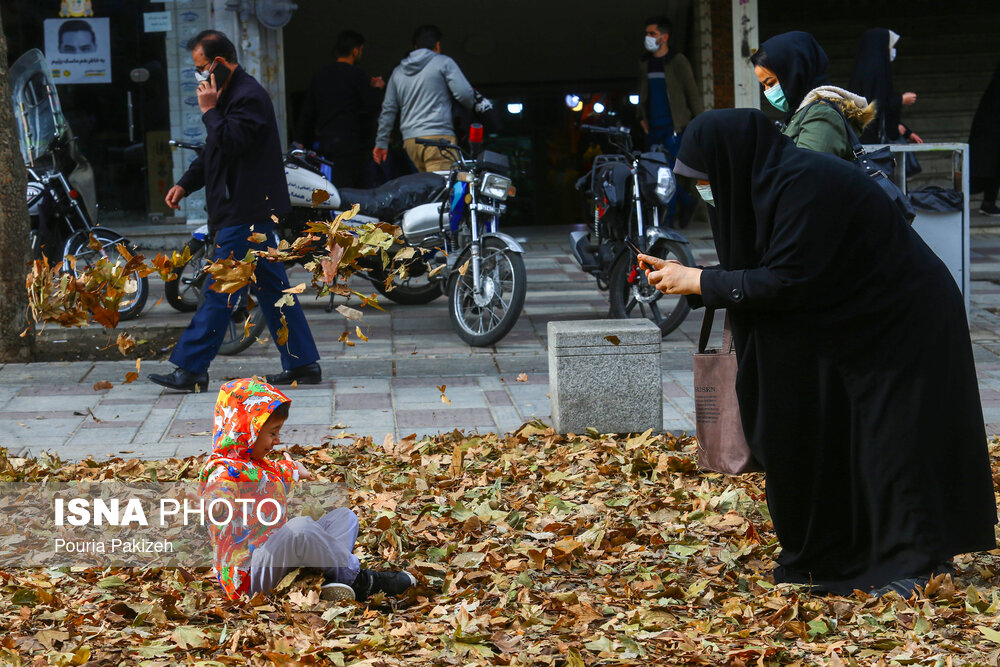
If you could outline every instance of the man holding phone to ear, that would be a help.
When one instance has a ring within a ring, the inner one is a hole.
[[[272,216],[280,217],[290,210],[279,132],[273,106],[267,91],[237,63],[235,46],[222,32],[206,29],[188,43],[198,80],[197,97],[206,131],[205,147],[164,199],[169,207],[177,209],[182,197],[205,186],[210,233],[214,234],[214,261],[232,257],[241,261],[250,250],[265,250],[269,242],[251,242],[252,234],[264,234],[269,240],[275,227]],[[300,304],[279,309],[274,305],[290,286],[282,263],[259,260],[254,269],[256,297],[281,357],[283,372],[267,376],[268,384],[315,384],[322,380],[318,353]],[[211,277],[203,287],[203,301],[172,352],[170,360],[177,368],[172,374],[150,374],[150,381],[180,391],[207,390],[208,369],[226,334],[236,296],[211,290]],[[285,345],[276,344],[284,318],[289,334]]]

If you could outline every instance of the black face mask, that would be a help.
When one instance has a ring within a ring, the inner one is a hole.
[[[221,91],[231,75],[230,69],[218,61],[217,60],[209,71],[209,77],[214,73],[215,79],[216,90]]]

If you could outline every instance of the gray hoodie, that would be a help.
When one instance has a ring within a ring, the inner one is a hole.
[[[424,48],[414,50],[394,69],[387,85],[381,112],[375,146],[387,149],[391,131],[398,115],[400,115],[400,127],[404,139],[437,135],[454,135],[452,119],[452,97],[468,109],[474,105],[474,91],[455,62],[449,57]]]

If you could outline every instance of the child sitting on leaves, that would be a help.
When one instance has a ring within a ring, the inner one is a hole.
[[[289,413],[290,398],[257,377],[231,381],[222,386],[216,403],[213,433],[213,451],[202,468],[199,479],[207,513],[223,525],[207,521],[214,550],[214,569],[225,594],[232,599],[269,591],[292,569],[303,566],[323,568],[324,581],[321,597],[327,600],[353,599],[362,600],[378,592],[398,596],[417,581],[406,571],[376,572],[362,568],[353,551],[359,528],[357,516],[348,508],[336,508],[318,520],[302,515],[286,521],[286,495],[295,481],[315,478],[301,463],[293,460],[286,451],[284,460],[269,460],[265,457],[279,442],[279,433]],[[218,498],[226,499],[235,510],[230,519],[222,508],[208,513],[211,501]],[[239,504],[237,499],[253,498],[253,505]]]

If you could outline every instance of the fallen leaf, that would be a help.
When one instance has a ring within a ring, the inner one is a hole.
[[[93,390],[98,391],[105,390],[113,388],[113,384],[106,380],[102,380],[97,382],[93,385]]]
[[[330,199],[330,195],[326,190],[315,189],[312,193],[311,198],[311,202],[313,207],[317,207],[325,202]]]
[[[275,341],[277,345],[282,346],[287,344],[289,336],[289,331],[285,315],[283,313],[279,321],[281,325],[276,333]]]
[[[607,335],[609,336],[605,336],[605,340],[609,341],[610,342],[614,345],[616,346],[620,345],[620,340],[617,336],[613,335]]]
[[[358,310],[345,305],[340,305],[335,309],[343,315],[348,319],[353,320],[362,320],[363,314]]]
[[[527,382],[528,378],[527,374],[522,372],[516,377],[516,381],[519,382]]]
[[[360,326],[356,326],[356,334],[358,338],[366,342],[370,339],[364,334],[363,334],[360,328]]]
[[[120,352],[123,356],[126,355],[134,349],[136,345],[136,339],[130,334],[122,331],[117,338],[116,343]]]

